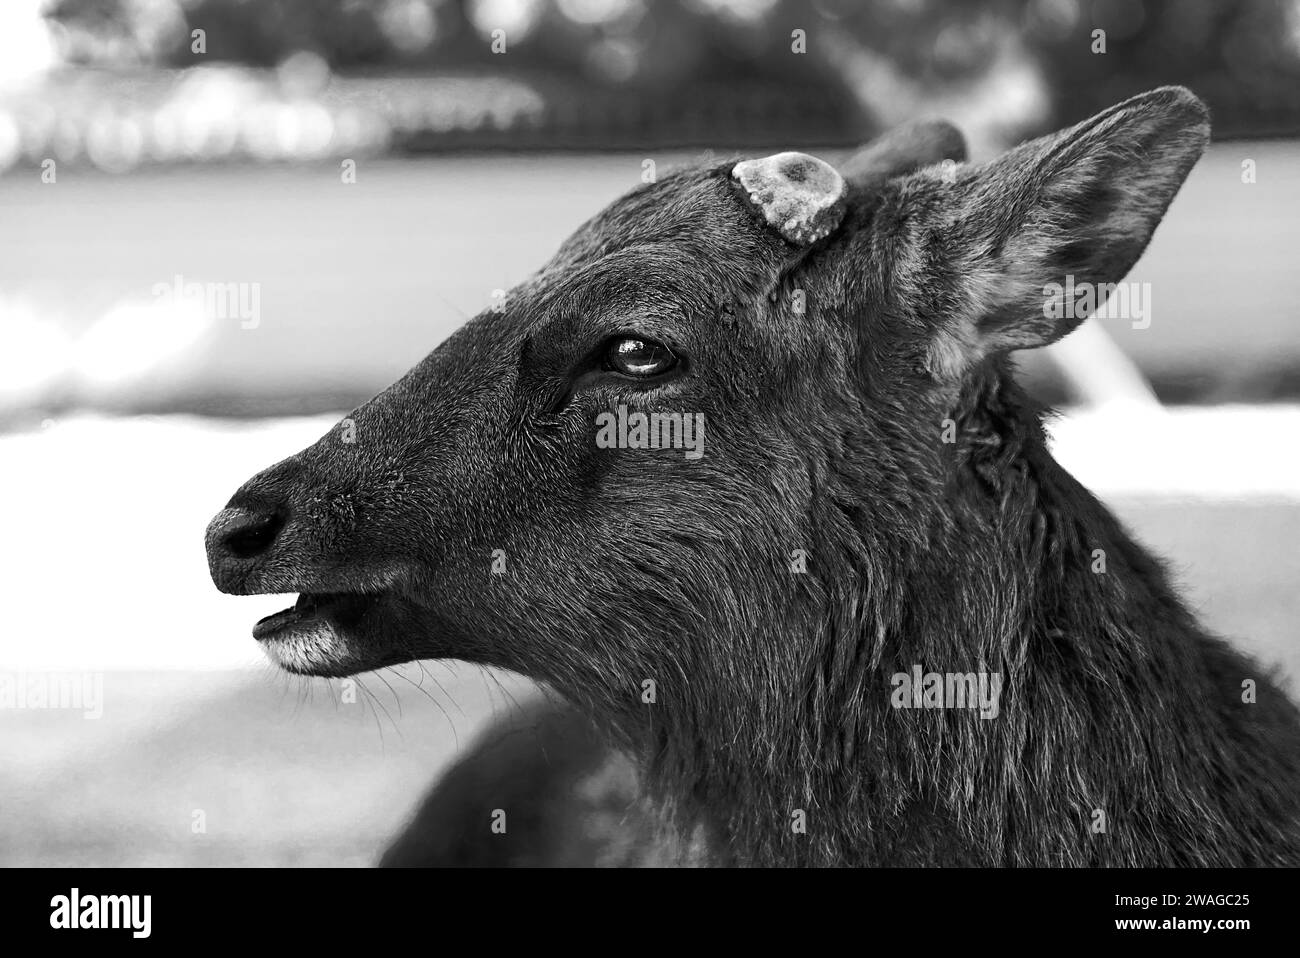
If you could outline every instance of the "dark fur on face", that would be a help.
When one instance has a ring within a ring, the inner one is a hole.
[[[712,862],[806,864],[1222,865],[1300,863],[1300,715],[1257,667],[1199,628],[1158,565],[1048,453],[1038,411],[1013,381],[1007,352],[1055,341],[1078,321],[1045,319],[1043,285],[1064,279],[1117,283],[1136,260],[1209,137],[1205,107],[1187,91],[1166,87],[980,166],[934,164],[963,157],[960,139],[947,125],[914,126],[845,163],[844,217],[832,234],[802,246],[778,235],[723,165],[681,171],[627,195],[578,230],[543,270],[449,339],[396,384],[354,412],[355,443],[335,433],[247,482],[208,531],[212,578],[226,592],[364,593],[322,622],[267,647],[290,670],[334,676],[419,658],[456,658],[515,670],[549,684],[641,762],[645,794],[684,834],[699,830]],[[919,665],[925,671],[1001,673],[1001,712],[991,721],[968,709],[894,709],[889,678]],[[597,447],[596,416],[616,408],[704,414],[706,455]],[[673,373],[643,381],[601,367],[602,345],[622,334],[665,343],[680,359]],[[1258,704],[1242,704],[1242,680],[1258,681]],[[806,812],[807,834],[791,830],[793,811]],[[645,680],[655,683],[655,704],[641,701]],[[806,554],[806,572],[791,571],[796,549]]]

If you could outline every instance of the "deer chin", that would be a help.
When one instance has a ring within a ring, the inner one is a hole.
[[[336,677],[348,675],[384,664],[372,661],[361,635],[372,626],[384,598],[383,593],[319,593],[303,592],[294,606],[261,619],[254,625],[253,634],[271,661],[286,671],[302,675]]]

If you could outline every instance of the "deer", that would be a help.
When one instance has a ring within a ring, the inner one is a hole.
[[[292,674],[335,678],[418,660],[458,660],[529,676],[548,694],[462,759],[385,857],[385,864],[496,862],[796,866],[1247,866],[1300,864],[1300,715],[1277,676],[1202,627],[1161,563],[1051,456],[1042,408],[1016,383],[1013,353],[1058,341],[1088,317],[1061,300],[1066,283],[1116,284],[1131,270],[1211,136],[1208,109],[1190,90],[1163,86],[981,163],[968,162],[962,135],[946,121],[916,121],[871,142],[837,166],[800,151],[687,166],[639,186],[578,228],[543,267],[466,325],[316,443],[247,480],[205,530],[210,577],[224,594],[298,594],[294,606],[257,622],[252,632],[274,664]],[[662,442],[596,441],[614,414],[658,414]],[[511,854],[491,850],[493,809],[538,800],[513,826]],[[692,457],[674,441],[672,416],[705,424]],[[579,820],[599,807],[606,834],[596,841]]]

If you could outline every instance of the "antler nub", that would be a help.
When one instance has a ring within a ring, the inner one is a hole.
[[[838,226],[844,212],[845,182],[839,173],[824,161],[801,152],[785,152],[762,158],[738,162],[731,173],[744,190],[749,200],[763,216],[766,222],[790,243],[805,246],[824,238]]]

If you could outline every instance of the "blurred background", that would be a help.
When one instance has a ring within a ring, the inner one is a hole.
[[[247,476],[309,443],[539,265],[587,217],[654,171],[701,159],[800,149],[835,159],[892,124],[942,115],[965,129],[977,161],[1162,83],[1186,84],[1211,105],[1216,138],[1130,278],[1150,289],[1150,324],[1095,319],[1057,347],[1022,359],[1026,385],[1064,410],[1053,429],[1058,457],[1166,556],[1209,624],[1278,668],[1293,691],[1300,672],[1300,328],[1294,286],[1300,231],[1300,0],[813,0],[6,0],[0,7],[0,600],[0,677],[99,676],[103,717],[75,709],[0,708],[0,864],[370,864],[436,775],[489,720],[535,692],[520,678],[431,663],[362,677],[358,688],[286,679],[263,665],[249,628],[282,600],[221,597],[209,583],[202,548],[204,524]]]

